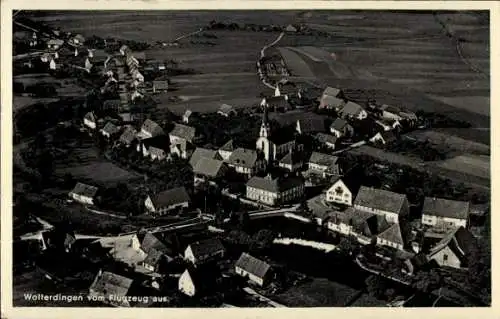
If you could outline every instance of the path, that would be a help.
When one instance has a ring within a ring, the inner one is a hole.
[[[314,248],[328,253],[338,248],[334,245],[326,243],[308,240],[306,240],[298,238],[275,238],[272,243],[278,244],[289,245],[291,244]]]
[[[96,214],[103,215],[105,215],[121,219],[126,219],[126,216],[121,215],[117,215],[112,213],[105,212],[93,209],[86,207],[86,210],[92,212]]]
[[[199,30],[183,35],[180,36],[173,40],[172,43],[177,42],[180,40],[196,34],[203,32],[203,30],[205,29],[201,28]]]
[[[271,43],[269,44],[264,46],[260,51],[261,59],[265,57],[265,51],[269,48],[273,46],[279,42],[285,34],[284,32],[281,32],[277,38]],[[262,71],[260,62],[257,63],[259,69],[258,71],[261,76],[262,82],[265,85],[271,89],[275,90],[275,86],[272,85],[266,81],[264,74]]]
[[[271,306],[276,308],[281,307],[286,307],[286,306],[276,302],[264,296],[257,292],[253,289],[249,287],[242,288],[246,293],[256,297],[261,301],[268,303]]]

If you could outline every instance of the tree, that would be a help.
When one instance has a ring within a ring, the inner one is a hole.
[[[261,229],[252,237],[252,241],[250,246],[250,250],[257,251],[259,251],[270,247],[273,243],[273,241],[276,236],[274,232],[272,230],[268,229]]]
[[[337,249],[341,252],[345,254],[352,254],[358,247],[358,242],[356,238],[352,236],[347,236],[349,237],[344,237],[342,238],[337,246]]]
[[[366,288],[368,293],[373,297],[378,299],[384,296],[387,286],[387,284],[385,280],[381,277],[377,275],[370,275],[365,281]]]
[[[424,271],[417,272],[413,278],[412,285],[414,288],[428,293],[431,292],[437,288],[442,284],[442,278],[437,269],[432,269],[428,272]]]

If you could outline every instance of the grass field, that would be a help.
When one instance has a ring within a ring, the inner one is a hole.
[[[482,154],[486,155],[490,154],[490,149],[489,145],[481,143],[471,141],[466,139],[441,132],[432,130],[424,131],[415,131],[408,134],[409,137],[414,138],[420,141],[428,141],[438,146],[444,146],[457,151],[465,153],[469,153]]]
[[[444,168],[448,170],[464,173],[475,176],[485,179],[490,179],[490,157],[488,156],[461,155],[447,160],[437,165],[440,167]]]

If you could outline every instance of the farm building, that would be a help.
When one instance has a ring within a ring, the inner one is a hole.
[[[338,157],[322,153],[317,152],[313,152],[310,157],[308,161],[308,169],[314,172],[320,173],[323,177],[339,175],[341,174],[341,172],[338,161]]]
[[[198,268],[188,267],[182,274],[179,278],[178,285],[178,290],[182,293],[190,297],[197,296],[205,295],[210,293],[210,288],[214,287],[218,274],[215,270],[206,268],[200,269]]]
[[[216,185],[218,184],[219,179],[223,177],[227,171],[227,166],[223,161],[205,157],[201,157],[196,163],[193,167],[194,178],[194,182],[195,186],[201,183],[207,182]]]
[[[144,122],[138,135],[139,138],[142,139],[154,137],[165,134],[164,131],[159,124],[147,118]]]
[[[189,124],[190,117],[191,117],[193,112],[192,111],[188,109],[188,111],[187,109],[183,115],[183,123],[188,124]]]
[[[404,250],[404,242],[403,237],[401,233],[400,224],[396,223],[377,235],[376,236],[376,241],[377,245],[382,246],[386,246],[394,248],[400,250]]]
[[[378,144],[376,143],[380,144],[385,145],[393,142],[397,140],[397,138],[395,134],[391,131],[385,131],[383,132],[379,132],[369,139],[371,143]]]
[[[393,120],[401,120],[403,119],[400,114],[401,110],[399,108],[385,104],[381,106],[380,105],[379,109],[381,113],[382,118]]]
[[[409,204],[406,195],[396,193],[389,191],[361,186],[354,202],[354,206],[356,209],[380,215],[385,216],[387,221],[398,224],[400,216],[403,217],[407,216],[409,212]]]
[[[345,104],[345,96],[342,90],[337,88],[329,87],[327,87],[323,92],[320,99],[320,103],[319,108],[327,108],[338,109]]]
[[[150,250],[147,254],[146,258],[140,263],[140,265],[149,271],[158,273],[162,264],[166,259],[162,252],[159,251],[155,249],[150,249]]]
[[[148,196],[145,201],[145,206],[147,211],[155,216],[159,216],[164,215],[170,212],[175,210],[188,208],[191,200],[189,195],[184,187],[178,187],[161,192],[154,196]]]
[[[246,253],[242,253],[235,265],[235,273],[243,277],[260,286],[264,286],[270,278],[271,272],[271,266],[267,263],[250,255]]]
[[[133,280],[129,278],[110,272],[100,270],[97,275],[89,289],[89,297],[103,298],[104,302],[116,307],[130,307],[130,303],[128,301],[126,297],[131,287]]]
[[[175,123],[174,127],[170,133],[169,134],[171,144],[174,144],[182,140],[192,143],[196,135],[196,130],[194,127],[188,126],[181,124]]]
[[[427,256],[427,260],[434,260],[438,265],[455,268],[462,268],[467,267],[467,258],[477,245],[477,241],[471,233],[463,227],[459,227],[452,230],[439,242],[432,248]]]
[[[318,133],[315,135],[315,139],[320,143],[333,150],[337,147],[336,146],[338,139],[336,136],[324,133]]]
[[[223,258],[226,252],[225,248],[219,240],[215,238],[211,238],[204,240],[198,241],[191,244],[185,249],[184,255],[184,259],[189,262],[195,266],[198,266],[205,263]]]
[[[160,135],[142,140],[137,144],[137,151],[142,153],[143,157],[149,157],[153,160],[158,160],[160,161],[165,159],[170,152],[169,150],[170,146],[168,137],[164,135]]]
[[[127,126],[127,127],[121,135],[119,139],[119,142],[124,145],[128,147],[136,140],[137,131],[132,127],[131,126]]]
[[[436,228],[449,229],[461,226],[467,229],[468,223],[470,206],[469,202],[458,201],[431,197],[426,197],[422,209],[422,224]]]
[[[107,122],[105,126],[101,130],[101,134],[105,137],[110,138],[114,136],[120,132],[120,127],[117,126],[111,122]]]
[[[83,45],[85,43],[85,39],[81,34],[77,34],[71,38],[72,42],[77,45]]]
[[[64,40],[58,39],[52,39],[48,41],[47,40],[47,45],[48,49],[54,50],[58,50],[64,43]]]
[[[291,172],[294,172],[299,170],[302,168],[303,164],[302,158],[302,154],[296,151],[290,150],[288,154],[284,155],[278,162],[278,166]]]
[[[83,119],[83,125],[91,129],[96,129],[97,122],[97,118],[94,112],[91,111],[91,112],[86,113],[86,114]]]
[[[73,190],[69,193],[69,197],[80,203],[90,205],[94,205],[94,202],[98,189],[97,187],[78,182]]]
[[[353,178],[345,177],[338,177],[333,183],[327,191],[325,200],[328,202],[343,205],[352,206],[355,197],[360,186],[357,180]]]
[[[340,118],[336,118],[334,122],[330,125],[330,132],[338,138],[351,136],[354,132],[354,130],[352,126],[345,120]]]
[[[286,26],[285,31],[287,32],[294,33],[298,31],[297,27],[293,26],[295,25],[290,24]]]
[[[227,161],[228,166],[234,168],[237,173],[245,174],[251,176],[265,169],[266,164],[264,158],[256,151],[251,149],[241,148],[236,148],[231,154]]]
[[[168,81],[164,80],[156,80],[154,81],[153,82],[153,93],[166,92],[168,91]]]
[[[149,253],[152,249],[156,250],[164,254],[172,254],[172,250],[167,247],[156,235],[150,232],[148,232],[144,234],[140,234],[138,237],[140,245],[140,249],[144,251],[145,253]]]
[[[190,158],[195,149],[195,146],[191,143],[185,140],[180,139],[176,142],[172,144],[171,142],[170,147],[170,154],[174,154],[180,158],[186,159]]]
[[[222,147],[219,148],[218,152],[220,156],[223,160],[228,160],[230,157],[235,148],[233,142],[233,140],[229,140],[229,141],[225,143]]]
[[[237,111],[236,110],[233,106],[226,104],[222,104],[217,113],[218,114],[225,117],[229,117],[232,116],[237,115]]]
[[[368,113],[359,104],[349,101],[338,111],[340,116],[341,117],[345,119],[353,119],[362,120],[368,117]]]
[[[47,231],[42,232],[41,237],[41,242],[42,250],[49,249],[53,249],[66,252],[69,252],[76,241],[75,233],[71,231],[63,231],[59,229],[52,229]]]
[[[288,81],[284,83],[281,82],[277,83],[274,96],[282,96],[286,98],[287,100],[291,98],[292,97],[296,97],[301,98],[301,91],[299,87],[294,83]]]
[[[296,128],[293,126],[287,126],[272,130],[268,117],[268,109],[265,108],[261,126],[259,136],[256,143],[256,149],[264,153],[264,157],[267,162],[271,162],[276,160],[290,151],[290,149],[296,149],[296,143],[295,134]]]
[[[246,197],[252,200],[263,203],[268,205],[275,206],[295,201],[301,199],[304,194],[304,181],[301,177],[295,176],[290,176],[274,178],[269,175],[265,177],[254,176],[246,183]]]
[[[194,167],[201,158],[205,158],[214,159],[220,160],[217,150],[207,149],[208,148],[197,147],[191,156],[189,163],[191,167]]]
[[[328,118],[320,115],[316,115],[318,116],[310,116],[300,119],[298,119],[296,123],[296,127],[297,133],[302,134],[309,134],[321,132],[325,132],[327,124]]]

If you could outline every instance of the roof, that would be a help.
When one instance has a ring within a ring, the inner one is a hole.
[[[296,129],[296,125],[286,125],[272,130],[271,135],[271,136],[267,138],[273,143],[277,145],[282,145],[289,142],[294,140],[295,139]]]
[[[168,89],[168,81],[160,80],[162,81],[158,80],[155,80],[154,82],[153,80],[153,84],[155,88],[160,89]]]
[[[146,119],[143,124],[141,128],[141,130],[143,130],[153,135],[159,135],[164,134],[164,132],[160,125],[153,121],[149,119]]]
[[[325,117],[319,116],[317,117],[309,117],[297,120],[297,128],[301,127],[300,128],[300,132],[302,133],[323,132],[326,130],[326,124],[327,118]]]
[[[80,41],[85,41],[85,39],[81,34],[77,34],[72,38],[77,39]]]
[[[174,149],[178,148],[179,150],[183,152],[194,147],[192,144],[185,140],[179,140],[181,141],[176,141],[175,143],[170,145],[171,152],[173,148]]]
[[[360,190],[359,190],[355,200],[354,205],[369,207],[385,211],[394,213],[399,214],[406,199],[406,195],[395,193],[390,191],[366,187],[367,186],[361,186]]]
[[[198,147],[197,147],[191,156],[189,163],[191,167],[195,167],[198,161],[202,158],[206,158],[213,159],[216,157],[217,151],[215,150]]]
[[[86,113],[84,117],[84,119],[94,122],[96,121],[96,117],[95,113],[91,111],[91,112]]]
[[[359,179],[346,175],[348,176],[336,176],[332,181],[332,186],[337,182],[340,180],[351,192],[355,197],[360,187],[360,183]]]
[[[188,109],[189,110],[186,110],[183,116],[190,117],[193,112],[192,111]]]
[[[345,120],[340,118],[336,118],[334,122],[331,124],[330,128],[340,131],[344,129],[349,123]]]
[[[228,163],[238,166],[250,168],[253,168],[258,159],[258,154],[255,150],[243,148],[238,148],[233,151],[228,159]]]
[[[285,82],[287,83],[278,83],[280,94],[284,95],[297,93],[299,90],[299,89],[295,83],[289,82]]]
[[[168,137],[164,135],[160,135],[142,140],[141,142],[148,150],[150,147],[155,148],[162,150],[169,150],[169,148],[170,142]]]
[[[128,126],[122,134],[119,139],[120,141],[124,143],[129,144],[136,139],[136,136],[137,132],[133,127],[129,126]]]
[[[154,204],[157,208],[164,207],[168,207],[177,204],[186,202],[190,202],[190,198],[185,188],[183,187],[176,187],[178,188],[173,188],[159,193],[155,196],[151,198]]]
[[[396,114],[398,114],[401,110],[399,108],[385,104],[381,106],[380,107],[381,110]]]
[[[235,267],[238,267],[255,276],[259,278],[264,278],[270,269],[271,268],[269,264],[246,253],[242,253],[235,265]]]
[[[323,96],[326,96],[339,97],[337,96],[343,92],[339,89],[328,86],[323,92]]]
[[[64,44],[64,40],[60,39],[51,39],[46,43],[49,45],[60,45]]]
[[[469,212],[470,202],[459,201],[439,198],[430,197],[426,197],[423,206],[422,210],[422,214],[443,217],[450,218],[463,219],[467,219]]]
[[[163,256],[163,253],[153,248],[151,249],[150,249],[146,257],[143,262],[146,264],[150,265],[155,266],[158,264]]]
[[[114,124],[111,122],[107,122],[102,131],[107,133],[111,135],[119,132],[119,128]]]
[[[321,143],[336,144],[336,143],[338,139],[336,136],[328,134],[322,133],[317,133],[315,136],[317,140],[321,142]]]
[[[118,108],[121,104],[121,100],[119,99],[112,99],[110,100],[105,100],[103,103],[103,107],[106,108],[108,107],[113,108]]]
[[[293,165],[301,162],[300,158],[300,154],[297,152],[289,152],[283,156],[279,161],[281,163],[289,165]]]
[[[338,161],[338,157],[336,156],[331,155],[318,152],[312,152],[308,162],[320,165],[327,166],[331,166],[336,165]]]
[[[78,182],[75,187],[71,192],[72,193],[77,194],[83,196],[90,197],[94,197],[96,194],[98,190],[98,188],[97,187]]]
[[[235,150],[233,141],[232,139],[230,140],[223,145],[219,150],[224,151],[226,151],[231,152]]]
[[[224,162],[219,160],[204,157],[199,159],[193,168],[193,172],[197,174],[200,174],[211,177],[217,177],[220,171],[224,164]]]
[[[358,115],[363,109],[360,105],[351,101],[348,101],[344,106],[340,112],[341,113],[345,115],[349,115],[354,116]]]
[[[160,252],[165,253],[169,253],[170,251],[165,244],[162,243],[153,233],[149,232],[147,232],[144,236],[141,242],[141,248],[144,252],[148,253],[153,249]]]
[[[266,102],[268,108],[287,108],[290,106],[285,96],[271,96],[273,97],[269,97],[265,98]]]
[[[381,233],[377,235],[378,238],[386,240],[390,242],[402,245],[404,245],[404,242],[402,237],[401,230],[399,224],[395,223],[396,224],[393,224],[387,229]]]
[[[321,97],[321,104],[322,106],[326,106],[326,105],[331,107],[338,108],[344,105],[345,103],[346,102],[342,99],[338,98],[334,96],[329,95],[325,95]]]
[[[264,177],[254,176],[246,183],[247,187],[257,188],[258,189],[262,189],[274,193],[279,193],[299,186],[305,184],[302,178],[294,176],[284,177],[278,178]]]
[[[100,293],[106,295],[122,296],[126,296],[132,284],[133,280],[129,278],[110,272],[105,271],[97,275],[95,279],[90,288],[92,290]]]
[[[456,253],[458,257],[462,258],[467,255],[471,253],[477,244],[475,237],[467,230],[461,226],[456,228],[451,231],[439,242],[433,247],[429,253],[428,257],[432,256],[443,249],[448,246]]]
[[[173,136],[179,137],[189,141],[193,140],[195,136],[196,130],[194,127],[176,123],[173,129],[169,134]]]
[[[237,112],[234,109],[234,107],[230,105],[226,104],[222,104],[218,111],[219,112],[221,112],[225,114],[229,114],[231,112]]]
[[[213,238],[204,240],[195,242],[189,245],[190,246],[194,257],[196,258],[201,257],[222,251],[226,251],[220,240]]]

